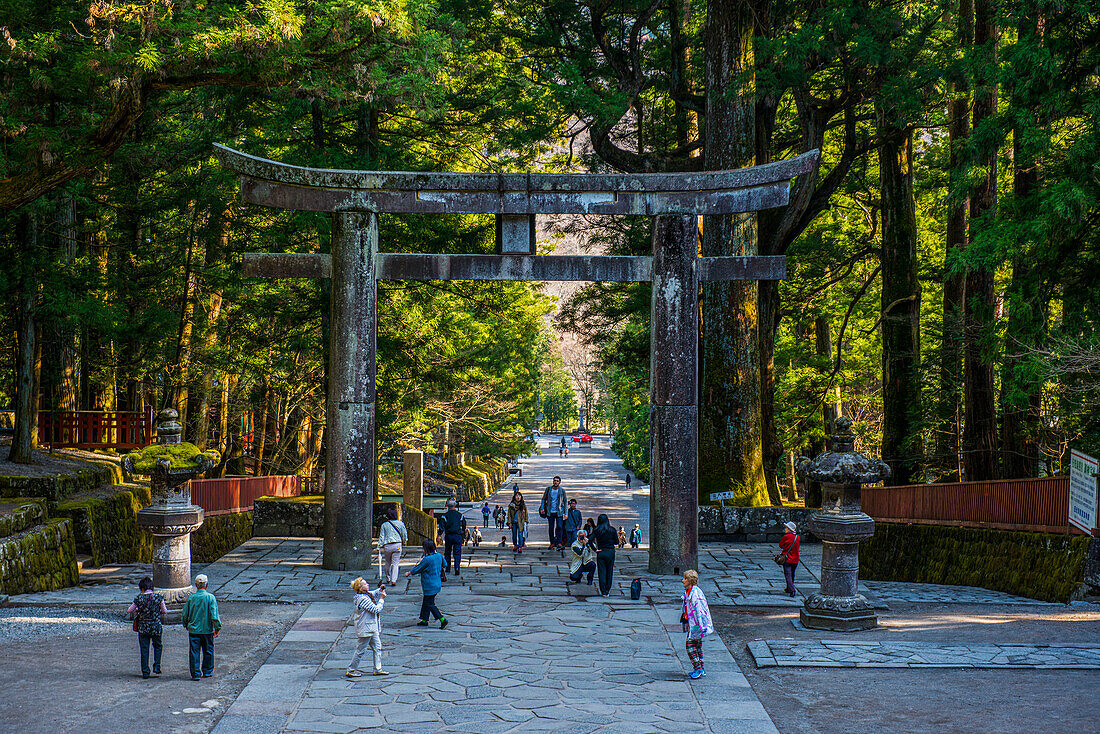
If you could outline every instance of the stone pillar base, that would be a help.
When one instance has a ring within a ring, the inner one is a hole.
[[[839,597],[826,596],[821,594],[814,594],[806,599],[804,606],[800,611],[800,620],[804,626],[813,629],[841,632],[848,632],[872,629],[877,627],[877,614],[868,600],[862,595]]]

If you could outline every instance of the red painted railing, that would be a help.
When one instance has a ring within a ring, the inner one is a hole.
[[[1067,477],[911,485],[888,487],[865,487],[862,492],[862,510],[877,520],[1030,531],[1068,533],[1069,482]]]
[[[252,510],[255,499],[264,496],[299,496],[301,489],[300,477],[278,475],[276,476],[244,477],[229,477],[218,479],[208,479],[192,480],[190,483],[192,503],[203,508],[207,516],[221,515]]]
[[[125,450],[143,447],[154,442],[154,421],[152,412],[114,411],[40,411],[38,427],[40,446],[91,449],[102,449],[109,448]]]

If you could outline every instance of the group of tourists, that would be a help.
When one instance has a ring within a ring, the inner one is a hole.
[[[208,577],[200,573],[193,582],[197,590],[187,598],[182,611],[182,622],[189,635],[189,669],[192,681],[212,677],[214,670],[214,639],[220,634],[221,624],[216,599],[207,589]],[[139,593],[127,610],[133,621],[133,629],[138,635],[141,671],[143,679],[160,676],[162,672],[162,626],[169,614],[164,598],[155,591],[152,578],[147,576],[139,581]],[[150,668],[149,654],[150,646],[153,652],[153,660]]]

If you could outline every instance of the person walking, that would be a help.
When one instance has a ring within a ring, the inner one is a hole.
[[[398,511],[396,506],[392,506],[387,509],[387,520],[383,522],[379,532],[378,545],[381,562],[380,580],[387,580],[391,586],[396,584],[398,579],[400,561],[404,544],[408,542],[408,530],[402,521],[398,519]]]
[[[528,520],[528,511],[522,495],[517,486],[514,490],[513,496],[507,511],[507,521],[512,533],[513,552],[520,553],[525,545],[526,531]]]
[[[631,476],[628,472],[628,474],[626,474],[625,480],[626,488],[629,490],[631,486]]]
[[[630,534],[630,542],[632,549],[636,549],[639,547],[641,540],[640,524],[636,524]]]
[[[568,503],[569,508],[564,521],[564,544],[568,546],[572,545],[578,534],[578,531],[582,528],[583,518],[581,513],[577,508],[577,503],[576,499],[570,499]]]
[[[699,579],[697,571],[690,569],[684,572],[682,580],[685,591],[681,598],[683,605],[681,620],[684,629],[687,633],[686,649],[693,668],[690,678],[697,679],[706,675],[702,657],[702,643],[705,636],[714,632],[709,607],[704,594],[698,586]]]
[[[440,621],[440,629],[446,628],[448,620],[442,615],[435,602],[437,595],[441,592],[445,560],[438,552],[434,541],[430,539],[425,539],[422,544],[424,556],[412,569],[403,575],[408,578],[415,574],[420,574],[423,598],[417,626],[428,626],[430,614]]]
[[[620,526],[618,530],[617,537],[617,547],[621,549],[624,548],[627,542],[627,537],[624,526]]]
[[[447,564],[444,568],[450,568],[453,560],[453,574],[460,575],[462,548],[465,542],[466,520],[457,509],[457,502],[453,499],[449,499],[446,503],[447,510],[438,521],[440,532],[444,539],[444,556]]]
[[[577,532],[575,540],[570,546],[573,555],[570,566],[570,582],[579,583],[583,573],[587,572],[587,583],[590,587],[593,583],[593,576],[596,569],[596,556],[588,540],[587,534],[583,529]]]
[[[162,623],[168,612],[163,597],[155,592],[152,578],[147,576],[139,581],[139,593],[127,610],[134,620],[134,628],[138,634],[140,657],[140,665],[143,679],[148,679],[151,675],[160,676],[162,655]],[[150,672],[149,659],[149,648],[151,644],[153,651],[153,666]]]
[[[473,533],[472,540],[472,545],[474,549],[478,548],[483,539],[480,529],[475,526]]]
[[[548,524],[549,546],[551,550],[563,548],[563,525],[567,512],[568,503],[565,490],[561,486],[561,476],[555,476],[551,484],[544,492],[538,512],[540,517],[547,519]]]
[[[600,514],[597,519],[596,527],[593,532],[592,539],[597,547],[596,558],[600,592],[602,596],[609,596],[612,583],[615,558],[615,547],[618,537],[606,514]]]
[[[786,592],[790,597],[794,597],[798,594],[794,584],[795,571],[799,562],[800,537],[797,533],[797,527],[794,522],[789,521],[785,523],[786,532],[781,539],[779,545],[781,553],[784,557],[783,568],[786,585]]]
[[[346,672],[346,678],[360,678],[363,673],[357,668],[368,647],[373,653],[373,675],[388,675],[388,672],[382,669],[381,616],[386,596],[384,586],[380,586],[375,592],[371,592],[368,583],[360,577],[351,582],[351,587],[355,593],[354,602],[356,613],[355,625],[358,643],[355,652]]]
[[[213,676],[214,666],[214,640],[219,634],[222,626],[215,596],[207,591],[208,577],[204,574],[198,574],[193,582],[197,590],[188,597],[182,612],[182,623],[189,635],[189,664],[192,681]]]
[[[483,526],[487,529],[489,526],[489,520],[491,512],[491,509],[488,501],[485,501],[481,509],[483,516]]]

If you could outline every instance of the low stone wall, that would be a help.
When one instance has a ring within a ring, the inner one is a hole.
[[[44,498],[12,498],[0,501],[0,506],[6,506],[3,512],[0,512],[0,539],[16,534],[44,522],[46,517],[45,504]]]
[[[408,532],[408,545],[417,546],[425,539],[436,539],[437,523],[434,517],[423,511],[403,503],[377,502],[374,505],[374,514],[373,537],[377,538],[382,524],[385,520],[387,511],[394,506],[398,506],[398,516],[405,525]]]
[[[876,535],[860,544],[860,575],[862,579],[975,586],[1045,601],[1068,602],[1084,583],[1090,537],[914,524],[876,523]]]
[[[78,584],[78,571],[76,561],[76,552],[70,519],[52,519],[34,527],[0,540],[0,594],[18,594],[57,590]]]
[[[324,537],[324,497],[319,495],[297,497],[262,497],[254,500],[253,537]]]
[[[192,561],[198,563],[212,563],[253,537],[254,511],[244,511],[205,517],[202,525],[190,535]]]
[[[105,462],[86,462],[87,468],[65,474],[54,474],[43,476],[0,476],[0,498],[27,497],[45,497],[51,508],[58,502],[78,493],[91,490],[103,485],[119,484],[124,481],[121,468],[116,464]]]
[[[817,540],[808,529],[808,518],[818,510],[803,508],[773,507],[727,507],[699,506],[699,540],[710,541],[778,543],[785,531],[784,526],[787,521],[794,521],[804,542]]]
[[[493,494],[496,490],[508,477],[507,461],[503,459],[489,458],[484,458],[445,468],[443,474],[446,478],[459,483],[460,487],[458,501],[463,502],[478,502]]]
[[[116,563],[150,562],[152,558],[152,536],[142,531],[137,523],[136,514],[150,502],[149,488],[143,485],[121,486],[112,485],[83,493],[57,504],[54,515],[71,518],[77,551],[91,556],[91,564],[96,567]]]

